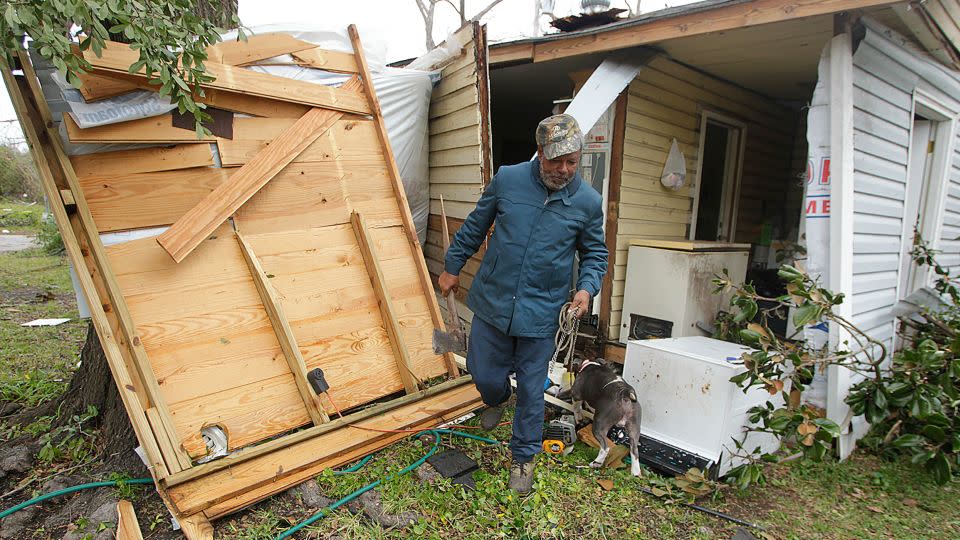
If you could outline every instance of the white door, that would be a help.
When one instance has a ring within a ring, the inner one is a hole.
[[[917,118],[914,122],[910,153],[909,175],[906,193],[904,218],[907,236],[903,241],[912,245],[914,231],[918,231],[928,243],[934,239],[929,237],[930,220],[934,219],[930,202],[930,194],[932,183],[933,156],[936,143],[936,123],[929,120]],[[908,250],[906,254],[901,260],[900,285],[900,298],[904,297],[927,284],[928,273],[914,264]]]

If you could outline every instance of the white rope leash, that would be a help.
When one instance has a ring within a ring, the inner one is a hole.
[[[555,336],[555,350],[551,362],[555,362],[563,350],[563,364],[571,373],[576,340],[579,327],[579,315],[578,310],[571,309],[572,303],[567,301],[561,308],[558,318],[559,327]]]

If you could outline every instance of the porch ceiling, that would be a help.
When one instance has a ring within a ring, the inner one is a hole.
[[[656,44],[674,59],[708,73],[778,100],[797,101],[808,101],[817,80],[817,66],[822,49],[833,34],[833,15],[820,16],[663,41]]]

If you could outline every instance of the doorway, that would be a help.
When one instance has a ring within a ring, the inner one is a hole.
[[[710,111],[703,111],[701,118],[697,183],[690,235],[691,240],[732,242],[735,234],[737,214],[737,205],[744,150],[746,125],[738,121]]]

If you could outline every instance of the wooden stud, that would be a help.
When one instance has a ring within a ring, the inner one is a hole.
[[[163,115],[84,129],[79,127],[71,114],[67,113],[62,116],[68,139],[72,143],[169,143],[207,143],[216,141],[216,137],[211,136],[202,138],[198,138],[195,131],[172,127],[172,115]]]
[[[102,304],[95,301],[98,297],[96,286],[89,272],[78,271],[77,275],[83,294],[88,300],[91,316],[111,371],[135,433],[143,446],[151,475],[156,479],[162,479],[170,474],[150,426],[139,397],[124,363],[116,335],[112,331]],[[0,58],[0,70],[26,138],[34,149],[33,155],[43,189],[50,203],[50,207],[61,234],[65,249],[74,267],[78,269],[86,268],[84,257],[64,206],[58,203],[58,189],[50,164],[44,157],[42,150],[48,148],[48,141],[43,140],[49,136],[35,121],[49,118],[49,112],[42,103],[38,104],[39,119],[29,113],[26,99],[5,61]],[[23,55],[25,77],[34,75],[32,68],[27,69],[30,60]]]
[[[120,500],[117,504],[117,511],[118,517],[116,535],[116,540],[143,540],[142,534],[135,511],[130,501],[126,500]]]
[[[238,67],[212,62],[205,62],[205,73],[216,78],[201,87],[247,95],[292,102],[310,106],[350,113],[367,114],[371,112],[369,106],[360,94],[344,88],[336,88],[257,72]],[[92,65],[95,73],[102,72],[131,76],[146,80],[147,76],[143,70],[133,75],[128,72],[129,67],[139,60],[139,52],[131,49],[128,45],[114,42],[108,42],[99,57],[90,50],[82,52],[85,59]]]
[[[325,411],[319,406],[318,397],[313,391],[307,379],[306,364],[300,350],[295,336],[285,315],[277,292],[271,284],[256,255],[238,229],[236,234],[243,256],[249,267],[253,280],[281,347],[310,418],[315,425],[329,422],[329,418]]]
[[[312,109],[282,134],[266,149],[255,156],[230,177],[229,181],[221,185],[162,234],[156,239],[175,261],[180,262],[208,236],[298,155],[330,128],[341,118],[342,113],[321,109]],[[355,78],[343,86],[352,88],[359,84]]]
[[[297,39],[289,34],[280,32],[272,32],[270,33],[248,35],[244,41],[239,39],[218,42],[207,47],[206,51],[209,62],[214,62],[229,65],[239,66],[278,56],[317,47],[312,43]]]
[[[369,106],[377,124],[381,145],[384,150],[386,164],[389,170],[395,193],[400,206],[404,229],[411,247],[411,251],[417,265],[420,282],[424,295],[429,297],[428,303],[430,307],[432,320],[437,329],[446,330],[436,297],[432,293],[434,289],[429,274],[409,208],[409,206],[384,123],[381,110],[356,26],[350,25],[348,30],[355,53],[363,83],[369,102]],[[449,376],[454,377],[459,376],[459,369],[451,353],[445,353],[443,357],[447,367]]]
[[[69,159],[64,150],[58,133],[54,130],[53,123],[49,122],[46,129],[50,146],[76,201],[77,215],[87,235],[87,239],[97,271],[102,280],[114,313],[118,320],[122,338],[132,353],[137,374],[146,394],[148,408],[153,407],[158,410],[163,430],[172,441],[178,440],[170,415],[142,344],[138,336],[125,301],[109,262],[95,224]],[[18,52],[24,74],[35,100],[43,100],[43,95],[37,77],[26,53]],[[177,459],[173,462],[166,462],[168,468],[172,473],[191,467],[190,457],[178,444],[173,450]]]
[[[75,206],[76,202],[71,191],[68,189],[60,189],[60,195],[64,206]]]
[[[377,298],[386,331],[389,337],[397,364],[401,379],[408,394],[417,392],[419,388],[408,351],[403,339],[391,298],[390,292],[386,284],[375,245],[371,238],[363,216],[357,212],[352,212],[351,220],[370,279]]]

